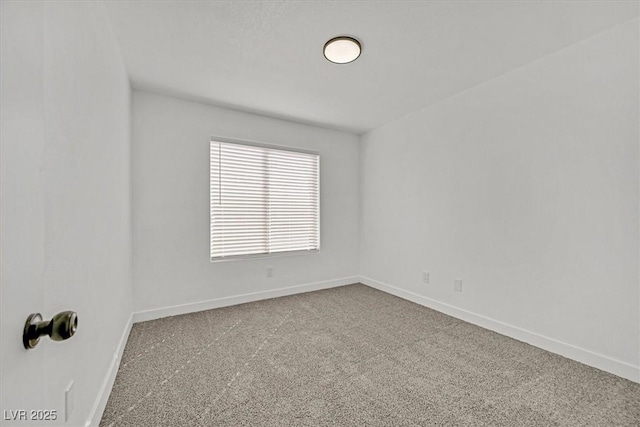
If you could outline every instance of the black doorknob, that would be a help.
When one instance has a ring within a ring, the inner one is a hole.
[[[78,320],[77,313],[72,311],[64,311],[57,314],[49,321],[43,321],[40,313],[34,313],[28,316],[25,325],[23,335],[23,344],[26,349],[34,348],[38,343],[42,335],[48,335],[53,341],[60,341],[68,339],[76,333]]]

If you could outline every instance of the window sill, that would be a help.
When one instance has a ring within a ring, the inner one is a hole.
[[[293,251],[289,252],[281,252],[270,254],[241,255],[237,255],[225,257],[210,258],[210,263],[216,263],[236,261],[243,261],[256,259],[273,258],[287,257],[296,256],[312,255],[319,254],[321,250],[316,250]]]

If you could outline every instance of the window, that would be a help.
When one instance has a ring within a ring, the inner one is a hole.
[[[319,154],[310,152],[294,151],[253,144],[217,141],[211,140],[210,147],[210,250],[211,261],[228,257],[271,254],[298,251],[319,251]]]

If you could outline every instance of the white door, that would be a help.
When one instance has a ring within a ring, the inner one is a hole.
[[[22,332],[26,318],[30,313],[44,311],[44,237],[43,198],[40,171],[44,137],[42,70],[42,7],[36,3],[28,6],[2,2],[1,19],[1,62],[0,167],[0,214],[1,218],[0,241],[0,298],[1,302],[0,321],[0,409],[0,424],[5,425],[47,425],[37,421],[26,422],[20,419],[30,418],[29,410],[46,409],[46,350],[43,345],[27,351],[22,344]]]

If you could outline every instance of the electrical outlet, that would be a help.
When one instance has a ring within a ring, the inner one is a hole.
[[[423,283],[428,284],[429,282],[429,272],[425,271],[423,271],[422,275],[422,279]]]
[[[454,290],[458,292],[462,292],[462,280],[460,279],[455,279],[454,282]]]
[[[267,277],[273,277],[273,268],[272,266],[268,266],[267,269]]]
[[[73,411],[75,405],[75,401],[73,385],[75,384],[71,381],[65,391],[65,422],[68,422]]]

